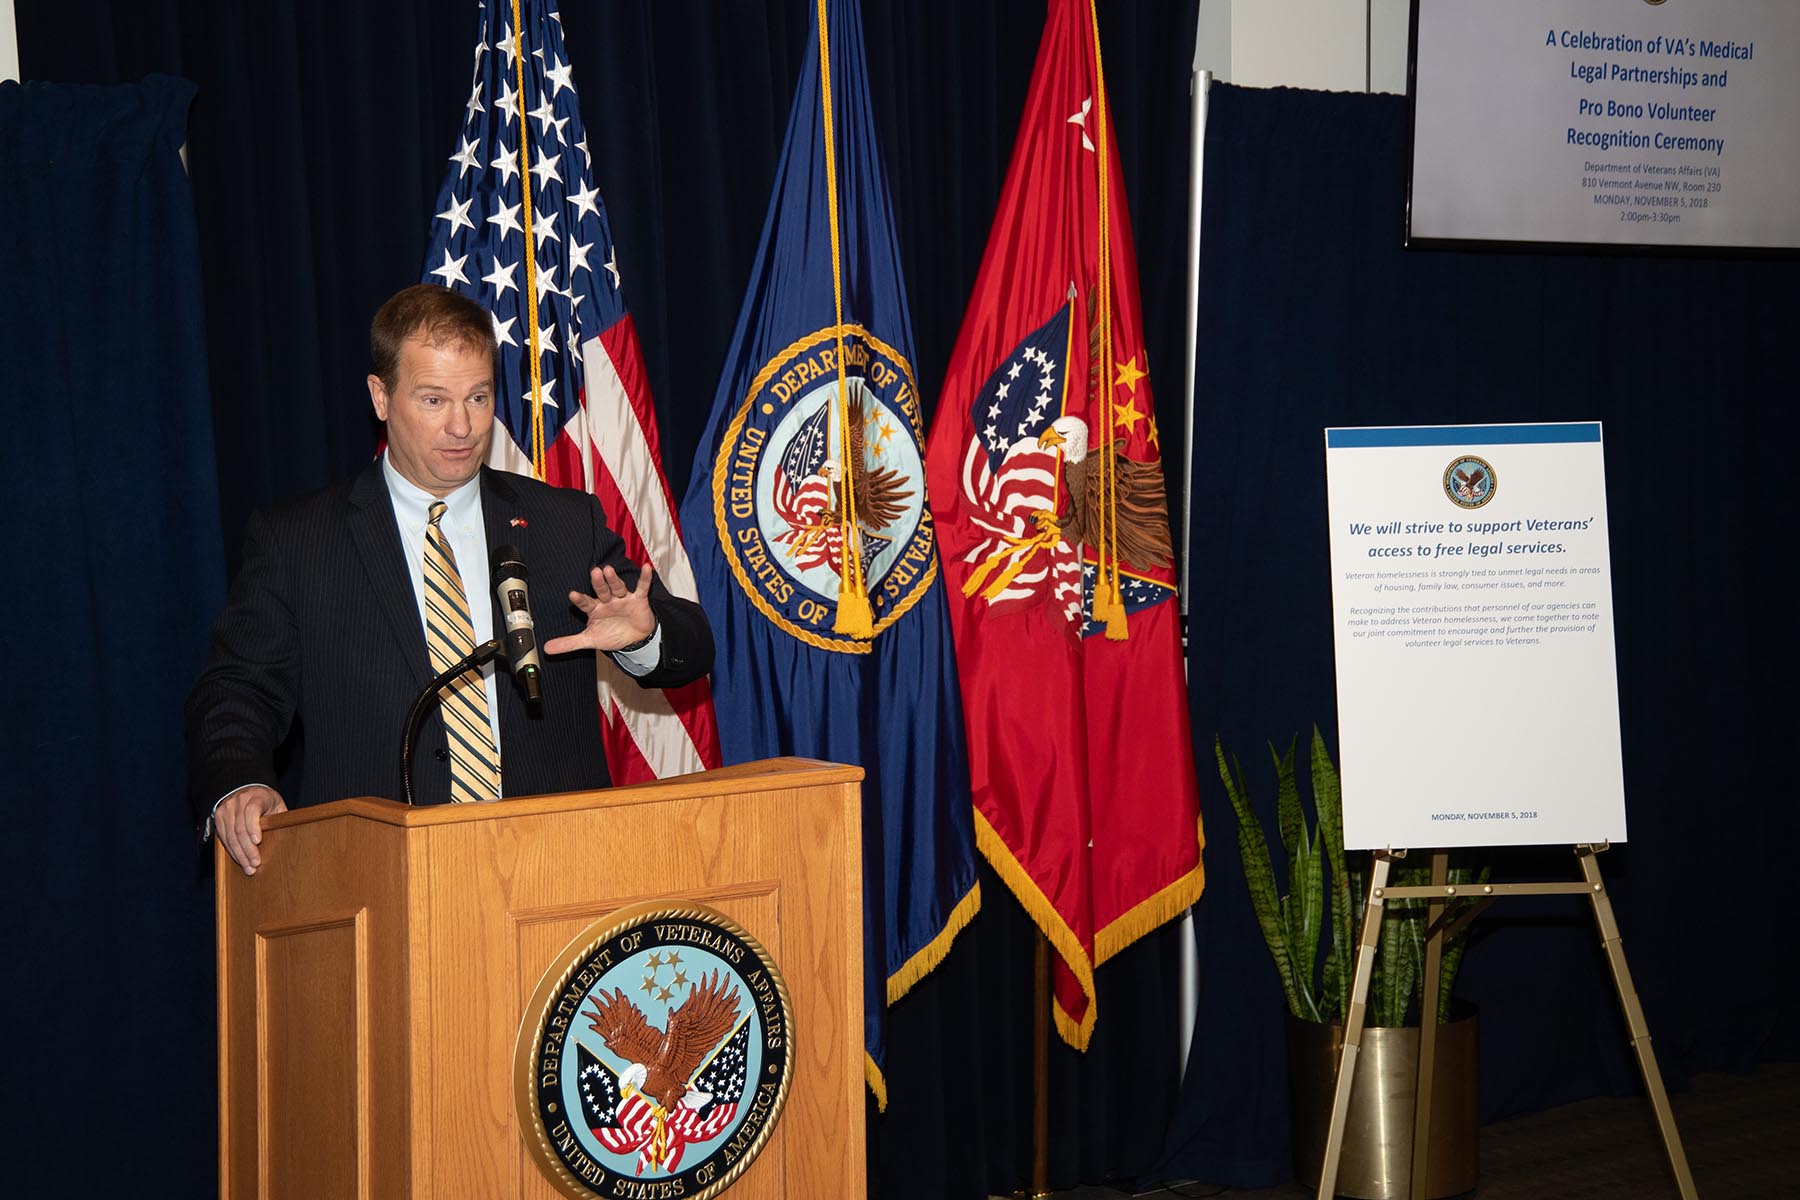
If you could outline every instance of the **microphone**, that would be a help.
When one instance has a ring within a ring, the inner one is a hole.
[[[520,551],[510,544],[495,547],[492,556],[492,586],[497,598],[504,625],[501,637],[509,667],[528,702],[541,704],[541,662],[528,595],[528,572]]]

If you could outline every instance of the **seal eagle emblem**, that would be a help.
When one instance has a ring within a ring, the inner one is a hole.
[[[979,595],[990,617],[1045,605],[1084,637],[1100,631],[1093,615],[1097,568],[1092,550],[1103,521],[1118,561],[1141,571],[1121,570],[1122,603],[1131,613],[1174,596],[1172,586],[1140,572],[1172,565],[1172,547],[1167,523],[1165,490],[1160,463],[1127,457],[1122,437],[1109,446],[1095,446],[1087,419],[1064,410],[1070,312],[1065,308],[1024,338],[979,390],[970,410],[972,432],[963,454],[959,481],[979,539],[964,558],[971,568],[963,587],[965,595]],[[1111,472],[1117,503],[1108,509],[1102,497],[1102,470]]]
[[[1460,507],[1468,509],[1479,508],[1492,500],[1498,479],[1492,465],[1482,458],[1471,455],[1463,455],[1451,462],[1444,471],[1443,486],[1447,498]]]
[[[872,612],[872,637],[891,625],[923,595],[936,576],[936,554],[920,453],[921,415],[910,365],[893,348],[859,325],[843,326],[841,365],[837,328],[826,328],[800,338],[767,362],[731,419],[713,468],[713,508],[721,545],[735,580],[758,609],[786,632],[822,649],[866,654],[869,640],[833,628],[846,570],[860,571]]]
[[[515,1049],[515,1102],[526,1145],[546,1176],[570,1197],[711,1197],[733,1183],[765,1145],[786,1100],[793,1056],[791,1007],[781,974],[759,943],[722,913],[701,905],[651,905],[630,907],[584,931],[550,964],[524,1014]]]

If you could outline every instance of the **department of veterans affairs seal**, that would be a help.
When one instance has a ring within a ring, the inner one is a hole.
[[[1491,500],[1498,482],[1493,467],[1484,459],[1470,455],[1464,455],[1454,460],[1444,471],[1443,485],[1446,496],[1458,506],[1469,509],[1479,508]]]
[[[924,594],[936,577],[936,558],[930,513],[925,504],[921,414],[910,366],[895,350],[858,325],[843,326],[844,403],[840,404],[837,330],[827,327],[794,342],[762,367],[727,429],[713,471],[714,514],[724,554],[740,587],[759,610],[788,633],[820,648],[852,653],[868,653],[870,642],[832,629],[844,568],[846,490],[852,506],[875,635],[894,622]]]
[[[726,916],[705,906],[643,904],[623,910],[587,929],[550,964],[524,1014],[514,1050],[515,1105],[528,1152],[567,1197],[706,1200],[730,1186],[766,1144],[787,1096],[794,1054],[791,1007],[783,979],[762,946]]]

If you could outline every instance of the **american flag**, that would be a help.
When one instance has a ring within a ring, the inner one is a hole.
[[[1128,615],[1151,607],[1175,597],[1175,590],[1170,584],[1126,571],[1120,571],[1121,600]],[[1098,570],[1094,563],[1084,561],[1082,565],[1083,601],[1082,623],[1080,633],[1083,638],[1104,634],[1104,622],[1096,622],[1093,616],[1093,601]]]
[[[1062,415],[1068,353],[1069,309],[1063,305],[1052,318],[1026,336],[988,378],[971,405],[972,424],[987,454],[989,469],[997,469],[1007,450],[1021,439],[1038,436],[1051,421]]]
[[[1024,338],[991,374],[969,407],[974,436],[963,458],[962,487],[971,505],[971,523],[986,534],[963,558],[978,568],[974,579],[993,612],[1033,605],[1048,597],[1070,622],[1078,619],[1092,596],[1084,598],[1084,578],[1077,550],[1039,524],[1038,515],[1060,513],[1066,491],[1065,462],[1072,447],[1038,440],[1064,413],[1063,393],[1067,380],[1069,311],[1066,306]],[[1072,417],[1065,423],[1085,448],[1085,425]]]
[[[585,1047],[578,1044],[578,1082],[584,1118],[601,1145],[615,1154],[638,1154],[634,1173],[676,1171],[688,1144],[707,1142],[725,1132],[731,1125],[741,1103],[746,1081],[750,1020],[746,1017],[735,1032],[692,1080],[692,1091],[708,1097],[693,1107],[683,1102],[663,1114],[663,1142],[658,1147],[656,1104],[635,1089],[623,1094],[613,1070]]]
[[[822,405],[814,415],[804,423],[789,444],[782,461],[782,472],[791,480],[802,480],[818,472],[826,459],[829,447],[828,419],[830,414],[829,406]]]
[[[578,1061],[578,1086],[584,1119],[589,1129],[598,1136],[604,1131],[619,1128],[618,1112],[621,1099],[617,1078],[611,1069],[583,1045],[577,1043]]]
[[[828,464],[830,403],[826,403],[800,427],[784,453],[771,485],[773,510],[790,526],[773,537],[774,542],[784,545],[800,570],[823,568],[836,573],[841,569],[843,534],[839,521],[835,479],[822,473]],[[865,576],[874,561],[894,540],[865,529],[858,540]]]
[[[694,1089],[711,1097],[698,1109],[691,1110],[694,1130],[710,1125],[720,1110],[728,1108],[734,1112],[744,1093],[746,1079],[750,1030],[750,1023],[747,1017],[714,1057],[702,1066],[694,1081]]]
[[[661,464],[656,417],[604,207],[591,178],[592,162],[554,0],[519,0],[520,36],[515,39],[509,2],[483,2],[469,101],[436,205],[422,280],[449,285],[490,309],[500,352],[495,435],[488,463],[596,495],[633,561],[650,563],[671,592],[692,599],[698,594]],[[641,688],[606,655],[598,655],[597,686],[607,756],[614,782],[629,783],[716,767],[721,759],[708,681],[668,691]],[[541,405],[534,405],[530,347],[536,327]]]
[[[839,526],[831,481],[821,474],[827,459],[829,405],[821,405],[816,413],[802,425],[789,444],[773,477],[771,502],[776,513],[789,527],[774,537],[801,569],[830,568],[841,561],[842,533]]]

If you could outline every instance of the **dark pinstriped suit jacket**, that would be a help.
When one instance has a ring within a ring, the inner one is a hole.
[[[221,795],[252,782],[274,783],[291,808],[360,794],[402,799],[399,748],[408,707],[434,674],[379,459],[358,475],[253,517],[248,525],[242,566],[213,630],[209,659],[187,702],[186,725],[193,799],[202,818]],[[531,571],[531,599],[539,641],[578,630],[585,622],[567,600],[569,591],[591,592],[590,567],[611,564],[630,586],[638,576],[594,498],[483,467],[481,491],[488,546],[516,545]],[[544,657],[541,710],[528,709],[510,678],[498,680],[504,794],[514,796],[605,786],[609,780],[600,742],[592,655]],[[698,605],[672,596],[654,578],[651,599],[662,630],[661,661],[641,682],[662,688],[692,681],[709,671],[714,653],[710,629]],[[450,781],[442,721],[433,715],[420,735],[414,768],[415,797],[421,804],[447,801]],[[471,600],[495,607],[493,629],[504,629],[482,564],[460,564]],[[286,772],[278,779],[274,753],[297,723],[301,741]]]

